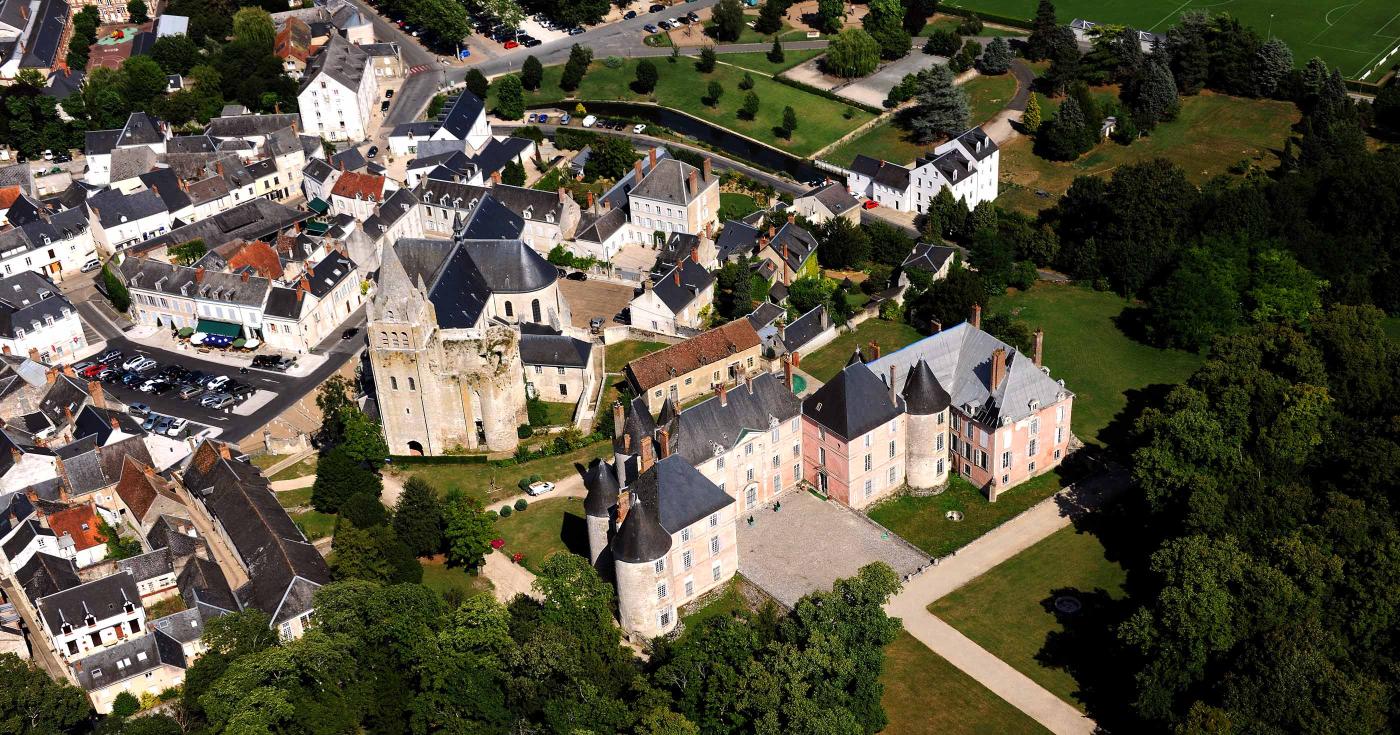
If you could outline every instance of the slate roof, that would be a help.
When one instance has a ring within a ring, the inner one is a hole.
[[[635,386],[643,393],[673,378],[728,359],[732,356],[759,344],[759,337],[752,324],[746,319],[738,319],[679,343],[629,362],[624,368]]]
[[[357,147],[351,147],[333,154],[328,160],[331,166],[342,171],[355,172],[365,168],[367,164],[367,160]]]
[[[584,501],[585,514],[594,517],[609,517],[611,508],[617,503],[619,488],[615,468],[600,458],[595,458],[584,472],[583,481],[587,491]]]
[[[615,559],[627,563],[647,563],[660,558],[671,549],[673,534],[734,503],[732,498],[680,456],[673,455],[658,461],[632,483],[628,490],[632,495],[628,511],[611,544]]]
[[[808,231],[794,223],[785,223],[776,233],[765,248],[772,250],[779,260],[783,260],[784,246],[786,246],[786,260],[789,268],[794,275],[815,251],[818,246],[816,239]]]
[[[858,153],[849,169],[868,177],[882,185],[898,191],[906,191],[910,184],[910,170],[902,166]]]
[[[724,404],[714,396],[681,411],[670,439],[672,451],[693,465],[697,465],[723,452],[733,449],[747,432],[768,432],[775,422],[784,423],[800,415],[802,403],[786,386],[781,378],[771,373],[763,373],[749,382],[726,390]]]
[[[857,206],[857,201],[848,191],[845,186],[838,182],[827,182],[802,194],[798,198],[812,197],[822,204],[833,216],[840,216],[845,212]]]
[[[287,114],[239,115],[229,115],[211,118],[206,128],[207,135],[222,139],[231,138],[264,137],[284,128],[299,124],[299,115],[294,113]]]
[[[166,139],[162,129],[162,124],[152,116],[145,112],[138,111],[130,114],[126,123],[122,129],[116,142],[117,147],[160,144]]]
[[[600,243],[605,242],[627,224],[627,214],[624,209],[616,208],[599,215],[590,212],[582,214],[577,231],[576,240]]]
[[[54,383],[50,385],[40,402],[39,409],[54,426],[66,426],[70,420],[69,413],[75,417],[82,405],[90,399],[85,383],[60,372]]]
[[[904,385],[910,369],[921,358],[925,360],[940,384],[950,393],[952,405],[969,411],[980,422],[994,426],[1028,417],[1032,412],[1031,403],[1045,407],[1073,394],[1058,381],[1034,365],[1032,357],[965,322],[886,355],[871,363],[872,369],[887,375],[891,365],[895,366],[897,384]],[[999,386],[989,387],[992,355],[997,348],[1004,350],[1005,377]]]
[[[163,513],[155,522],[145,538],[152,548],[167,548],[175,558],[180,559],[192,556],[203,548],[204,541],[188,534],[196,532],[193,523],[189,519]]]
[[[892,402],[890,388],[862,361],[853,357],[850,363],[830,381],[803,400],[803,414],[849,442],[892,420],[905,410],[904,398],[896,396]]]
[[[363,226],[364,232],[374,238],[378,238],[410,212],[420,203],[411,189],[401,188],[396,190],[381,204],[376,208],[374,214],[365,220]]]
[[[760,330],[772,324],[779,318],[785,316],[786,312],[784,309],[770,302],[764,302],[758,306],[755,310],[746,317],[756,330]]]
[[[204,617],[196,607],[188,609],[151,621],[150,626],[156,630],[183,644],[191,643],[202,638],[204,630]]]
[[[657,426],[648,409],[645,397],[639,395],[633,398],[626,408],[621,429],[614,437],[614,452],[620,454],[639,455],[644,442],[653,441]],[[630,436],[630,441],[623,439]]]
[[[983,160],[999,150],[997,143],[979,126],[972,128],[955,138],[973,157],[977,161]]]
[[[735,220],[727,220],[716,241],[718,257],[721,262],[737,259],[744,255],[751,254],[758,240],[759,230],[751,225]]]
[[[390,137],[424,137],[431,136],[439,127],[438,123],[431,121],[414,121],[416,122],[403,123],[396,125],[390,133]]]
[[[150,171],[156,166],[157,154],[147,146],[135,146],[137,147],[117,149],[112,152],[110,171],[110,180],[114,183],[137,177]]]
[[[299,319],[301,312],[301,299],[297,298],[297,289],[283,287],[274,285],[270,290],[263,311],[265,316],[293,320]]]
[[[652,169],[643,176],[641,183],[631,191],[631,196],[640,197],[685,206],[718,179],[713,174],[707,179],[702,175],[700,170],[694,166],[672,158],[667,158],[658,161]],[[691,191],[688,183],[691,172],[697,175],[697,191]]]
[[[167,211],[174,212],[192,205],[190,197],[181,187],[179,178],[171,168],[155,168],[139,175],[141,182],[150,190],[156,193],[164,204]],[[112,181],[117,180],[114,174]],[[114,155],[114,166],[116,157]]]
[[[78,586],[82,583],[75,565],[71,560],[40,551],[34,554],[28,562],[15,572],[15,578],[32,603],[41,599]]]
[[[951,148],[941,153],[928,155],[920,158],[915,167],[921,167],[931,164],[945,178],[952,183],[956,183],[971,175],[973,168],[972,162],[958,148]]]
[[[174,575],[174,563],[169,549],[163,548],[117,561],[117,566],[120,571],[129,572],[138,583],[144,581],[154,579],[167,574]]]
[[[11,492],[6,494],[0,494],[0,538],[6,536],[18,525],[26,519],[33,513],[34,508],[25,492]]]
[[[789,353],[798,351],[830,327],[830,321],[824,305],[818,305],[789,324],[784,329],[782,338],[784,346]]]
[[[69,4],[63,0],[42,0],[36,12],[36,19],[30,30],[21,65],[27,68],[51,68],[55,65],[62,35],[67,25],[70,13]]]
[[[507,138],[499,140],[491,138],[476,155],[469,157],[468,161],[479,170],[483,177],[488,177],[492,174],[505,168],[508,163],[521,160],[526,150],[533,145],[533,141],[522,138]]]
[[[456,140],[465,140],[469,131],[475,122],[485,112],[485,105],[483,101],[470,91],[463,90],[455,99],[449,101],[445,108],[445,113],[440,124],[441,128],[452,135]]]
[[[167,213],[168,209],[161,197],[148,190],[137,191],[127,195],[116,189],[109,189],[97,193],[88,199],[88,205],[97,215],[98,220],[104,228],[111,228],[121,224]]]
[[[177,578],[177,584],[186,603],[189,607],[206,606],[233,613],[240,609],[233,592],[217,563],[195,556],[190,559]]]
[[[118,572],[112,575],[81,584],[41,598],[37,604],[37,611],[50,636],[60,634],[62,624],[66,622],[76,627],[83,626],[85,617],[90,614],[99,621],[122,614],[124,604],[129,603],[136,608],[141,608],[140,594],[133,576],[125,572]]]
[[[44,536],[56,538],[56,534],[42,525],[37,518],[32,517],[23,520],[18,524],[11,535],[0,548],[8,560],[14,560],[38,537]]]
[[[945,246],[922,243],[917,243],[902,264],[903,268],[914,268],[934,273],[938,272],[948,260],[952,258],[958,251],[954,248]]]
[[[177,265],[140,257],[126,257],[120,265],[119,271],[129,288],[159,292],[187,298],[200,298],[248,306],[262,306],[270,284],[269,279],[251,275],[246,281],[238,274],[206,270],[197,281],[198,268]]]
[[[701,294],[715,284],[715,276],[691,258],[685,258],[663,275],[653,275],[654,282],[652,290],[661,301],[674,313],[679,313]]]
[[[522,363],[526,365],[535,365],[555,367],[587,368],[592,354],[592,343],[570,336],[559,334],[555,335],[523,333],[520,339],[520,350]]]
[[[337,252],[333,251],[316,264],[308,275],[311,293],[318,298],[323,298],[332,292],[335,288],[353,275],[355,271],[355,264],[348,258]]]
[[[85,135],[85,144],[84,149],[87,156],[110,154],[115,147],[122,133],[120,129],[109,130],[87,131]]]
[[[428,286],[428,298],[433,303],[441,328],[467,328],[475,325],[485,307],[486,300],[494,293],[526,293],[542,290],[558,280],[558,270],[524,242],[517,240],[476,240],[464,239],[453,242],[405,238],[395,244],[394,251],[403,266],[411,284],[417,284],[420,279]]]
[[[32,333],[50,321],[58,322],[75,313],[72,306],[55,285],[42,276],[32,271],[24,271],[0,280],[0,335],[10,338],[16,338],[16,329],[22,329]]]
[[[358,46],[350,43],[343,37],[338,34],[331,34],[330,40],[319,53],[309,59],[300,89],[304,90],[309,87],[323,74],[352,90],[357,90],[368,71],[369,55]]]
[[[186,668],[183,651],[178,641],[163,633],[158,631],[127,640],[112,647],[98,651],[74,663],[71,667],[79,686],[88,691],[100,690],[167,665],[182,669]]]
[[[249,240],[263,239],[312,217],[311,212],[295,209],[258,197],[239,204],[228,210],[183,226],[133,247],[132,252],[146,252],[161,247],[187,242],[194,239],[203,239],[208,247],[214,248],[236,239]]]
[[[325,159],[315,158],[309,159],[303,169],[303,176],[319,183],[324,183],[335,170]]]
[[[556,191],[547,191],[501,184],[496,184],[491,190],[491,197],[522,218],[535,221],[558,223],[563,217],[565,202]]]

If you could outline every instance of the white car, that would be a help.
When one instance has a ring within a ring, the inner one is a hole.
[[[647,128],[646,124],[638,123],[633,128],[633,134],[640,134],[644,132]]]
[[[85,273],[96,270],[102,266],[99,260],[94,258],[89,260],[81,267],[81,271]]]
[[[594,126],[597,122],[597,117],[593,115],[587,115],[582,122],[582,126],[586,128],[590,128]]]
[[[141,355],[135,355],[122,364],[122,368],[126,370],[134,370],[140,364],[146,360],[147,358]]]
[[[204,387],[209,391],[214,392],[228,383],[230,379],[226,376],[221,375],[210,380]]]
[[[541,481],[529,485],[527,489],[527,494],[531,496],[538,496],[553,491],[555,487],[554,483],[546,481]]]

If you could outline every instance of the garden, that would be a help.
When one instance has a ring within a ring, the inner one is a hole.
[[[867,514],[870,518],[933,557],[943,557],[953,552],[1062,489],[1063,484],[1060,472],[1053,470],[1030,479],[1002,493],[995,503],[988,502],[982,491],[960,477],[951,476],[946,490],[936,495],[926,496],[903,495],[885,501],[871,508]],[[960,521],[951,520],[946,516],[953,510],[962,515]]]
[[[544,498],[531,501],[517,500],[514,505],[494,508],[498,515],[495,525],[499,538],[492,547],[536,574],[540,571],[540,565],[550,556],[558,552],[568,552],[587,557],[589,553],[586,520],[581,498],[573,497]]]

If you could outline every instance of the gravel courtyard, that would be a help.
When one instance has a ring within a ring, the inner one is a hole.
[[[892,534],[885,539],[881,529],[862,515],[847,509],[834,501],[823,501],[804,491],[790,493],[782,498],[780,512],[765,508],[754,511],[754,526],[747,525],[747,514],[740,514],[738,536],[740,553],[739,570],[746,578],[788,607],[793,606],[803,595],[818,589],[830,589],[835,580],[852,576],[863,566],[877,560],[887,562],[901,577],[930,562],[928,557]]]

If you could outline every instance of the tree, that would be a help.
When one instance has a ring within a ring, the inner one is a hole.
[[[1290,48],[1282,39],[1272,38],[1264,43],[1255,54],[1253,68],[1253,84],[1254,94],[1264,97],[1275,96],[1280,84],[1294,67],[1294,59]]]
[[[382,466],[389,454],[381,424],[353,405],[340,408],[338,414],[341,427],[341,437],[337,447],[353,460],[375,468]]]
[[[355,579],[384,582],[389,579],[393,570],[381,547],[381,543],[374,529],[362,529],[342,518],[336,528],[329,565],[336,580]]]
[[[903,229],[882,221],[873,221],[860,226],[869,240],[869,257],[872,262],[892,268],[901,265],[913,249],[914,241]],[[872,278],[876,271],[872,268]]]
[[[340,507],[340,513],[341,519],[349,522],[361,529],[367,529],[387,524],[389,520],[388,512],[377,495],[367,492],[357,492],[350,496]]]
[[[713,80],[708,83],[706,96],[704,102],[711,107],[717,106],[724,90],[722,85],[718,80]]]
[[[743,30],[745,21],[743,11],[743,6],[739,0],[720,0],[713,10],[713,25],[714,35],[717,40],[725,42],[734,42],[738,40]]]
[[[1040,79],[1040,83],[1047,93],[1058,94],[1070,88],[1072,84],[1079,80],[1081,55],[1076,38],[1068,27],[1057,27],[1050,37],[1049,58],[1051,63],[1050,67]]]
[[[497,81],[497,101],[496,114],[505,120],[520,120],[524,114],[524,100],[522,84],[519,76],[510,73]]]
[[[1097,131],[1089,128],[1084,114],[1076,98],[1070,96],[1061,105],[1054,118],[1040,129],[1035,141],[1037,154],[1051,160],[1073,160],[1090,148],[1097,137]]]
[[[909,53],[911,46],[911,35],[904,27],[904,19],[907,11],[900,0],[868,0],[869,11],[862,21],[863,27],[879,45],[881,58],[888,60],[901,58]]]
[[[738,86],[740,90],[752,90],[755,85],[755,81],[751,74],[746,71]]]
[[[904,31],[912,35],[917,35],[921,33],[929,18],[936,12],[938,5],[938,0],[907,0],[905,6],[906,10],[903,22]]]
[[[353,398],[353,385],[347,377],[337,374],[327,379],[318,390],[316,404],[322,415],[321,435],[326,444],[338,444],[344,437],[344,428],[343,421],[346,409],[359,409]]]
[[[130,306],[130,295],[124,283],[115,276],[109,263],[104,265],[102,270],[103,288],[108,299],[116,310],[121,313],[126,313]]]
[[[1125,27],[1107,39],[1107,50],[1114,66],[1110,78],[1120,83],[1129,83],[1140,74],[1146,62],[1146,56],[1143,51],[1138,32],[1134,29]]]
[[[973,305],[984,303],[987,298],[987,290],[979,274],[962,267],[960,263],[955,263],[949,270],[947,277],[934,283],[914,300],[907,312],[907,317],[911,324],[920,329],[928,329],[931,322],[938,321],[944,328],[967,321],[970,317]]]
[[[1153,60],[1148,63],[1141,75],[1133,86],[1131,97],[1132,116],[1135,123],[1140,129],[1149,131],[1159,123],[1175,119],[1180,109],[1180,101],[1177,94],[1177,85],[1169,68],[1163,63]]]
[[[696,63],[696,69],[702,73],[710,73],[715,70],[717,63],[717,57],[713,46],[707,45],[701,49],[698,60]]]
[[[1006,73],[1009,69],[1012,56],[1009,44],[1001,37],[996,37],[990,42],[979,61],[978,68],[983,74],[998,75]]]
[[[395,507],[392,523],[397,537],[417,556],[427,556],[438,552],[442,546],[442,522],[443,510],[435,489],[419,476],[413,474],[404,484],[402,492]]]
[[[136,109],[145,109],[165,93],[168,83],[165,73],[155,61],[147,55],[131,56],[122,62],[119,78],[122,94],[127,104]]]
[[[775,37],[771,48],[767,55],[768,61],[775,64],[782,64],[785,60],[785,54],[779,39]]]
[[[655,88],[659,79],[659,73],[654,63],[649,60],[643,59],[638,64],[636,70],[636,78],[633,85],[634,90],[641,94],[650,94]]]
[[[490,549],[490,541],[496,537],[494,524],[475,501],[464,498],[458,498],[448,502],[444,508],[446,553],[449,561],[454,565],[474,569],[480,567]]]
[[[918,142],[929,143],[941,138],[959,134],[967,129],[970,117],[970,109],[966,92],[954,83],[952,72],[945,65],[932,66],[921,76],[916,104],[909,114],[909,127]]]
[[[611,136],[602,136],[591,143],[591,154],[585,165],[585,179],[591,181],[599,179],[616,180],[625,175],[633,166],[639,155],[628,140]]]
[[[183,731],[178,721],[168,715],[160,714],[148,714],[148,715],[128,720],[120,724],[120,735],[182,735]]]
[[[242,44],[263,54],[268,54],[272,52],[276,34],[276,27],[268,11],[255,7],[241,7],[232,15],[233,37],[237,43]]]
[[[817,30],[827,34],[832,34],[840,32],[844,26],[845,8],[845,0],[818,0],[817,22],[816,24]]]
[[[837,269],[847,269],[857,267],[869,257],[870,247],[869,239],[863,229],[844,218],[839,217],[828,220],[816,233],[821,246],[817,250],[818,259],[823,267]]]
[[[114,698],[111,713],[115,718],[128,718],[140,711],[141,707],[140,702],[136,697],[129,692],[122,691]]]
[[[782,126],[783,137],[790,139],[793,132],[797,129],[798,121],[795,111],[791,106],[784,106]]]
[[[66,682],[55,681],[40,669],[10,653],[0,654],[0,721],[5,723],[4,729],[17,735],[54,735],[58,733],[71,732],[86,719],[90,709],[86,697],[80,689]]]
[[[461,3],[450,0],[417,0],[409,17],[411,21],[421,28],[427,45],[434,46],[441,50],[455,50],[455,46],[470,32],[471,26],[465,8]]]
[[[96,41],[96,30],[100,22],[96,6],[84,6],[80,12],[74,13],[72,23],[73,31],[70,39],[68,52],[65,60],[70,69],[82,69],[86,68],[90,55],[90,48]]]
[[[152,45],[150,54],[165,73],[173,75],[186,75],[202,58],[199,47],[190,37],[184,34],[160,36]]]
[[[1149,304],[1147,327],[1149,336],[1155,344],[1196,351],[1206,347],[1215,336],[1231,331],[1241,322],[1239,298],[1243,275],[1234,262],[1218,260],[1218,254],[1205,247],[1189,249],[1167,281],[1153,291]]]
[[[479,69],[473,68],[467,71],[465,78],[465,85],[467,90],[477,97],[483,100],[487,99],[489,88],[489,82]]]
[[[1166,49],[1174,77],[1181,92],[1186,95],[1196,95],[1204,86],[1208,78],[1210,61],[1207,37],[1209,32],[1208,15],[1199,11],[1191,11],[1182,14],[1176,25],[1167,30]]]
[[[139,555],[143,552],[141,543],[138,539],[121,537],[118,529],[113,528],[102,519],[99,524],[99,530],[106,545],[108,558],[116,560],[126,559]]]
[[[185,266],[192,265],[207,253],[207,247],[203,240],[198,238],[168,248],[168,254],[172,261]]]
[[[137,24],[142,24],[149,21],[148,8],[145,0],[129,0],[127,6],[129,22]]]
[[[1032,28],[1025,47],[1024,54],[1027,59],[1033,61],[1040,61],[1050,57],[1051,50],[1057,30],[1060,26],[1056,17],[1056,10],[1051,0],[1040,0],[1032,24]]]
[[[764,0],[754,26],[756,32],[766,35],[775,34],[782,29],[785,14],[787,7],[785,0]]]
[[[1022,123],[1028,132],[1034,133],[1040,128],[1041,122],[1041,112],[1037,94],[1031,94],[1028,99],[1026,108],[1023,114]]]
[[[542,82],[543,72],[543,67],[537,57],[529,55],[522,64],[521,77],[521,82],[524,89],[533,91],[538,90]]]
[[[751,120],[755,119],[760,107],[760,100],[758,96],[754,91],[750,90],[745,96],[744,101],[738,112],[738,116],[742,119],[747,120]]]
[[[240,612],[221,615],[207,621],[203,638],[203,642],[211,652],[237,658],[265,650],[277,644],[277,635],[272,629],[266,614],[256,609],[248,609]]]
[[[311,501],[314,508],[322,513],[336,513],[344,502],[356,492],[369,491],[377,496],[382,490],[382,482],[377,475],[364,468],[347,454],[343,448],[336,446],[318,460],[316,478],[313,484]]]
[[[514,186],[524,186],[527,178],[524,166],[517,160],[514,159],[507,163],[502,172],[502,183]]]
[[[843,77],[863,77],[873,72],[880,60],[880,46],[866,31],[859,29],[847,29],[838,34],[829,44],[825,61],[826,68],[830,73]]]

